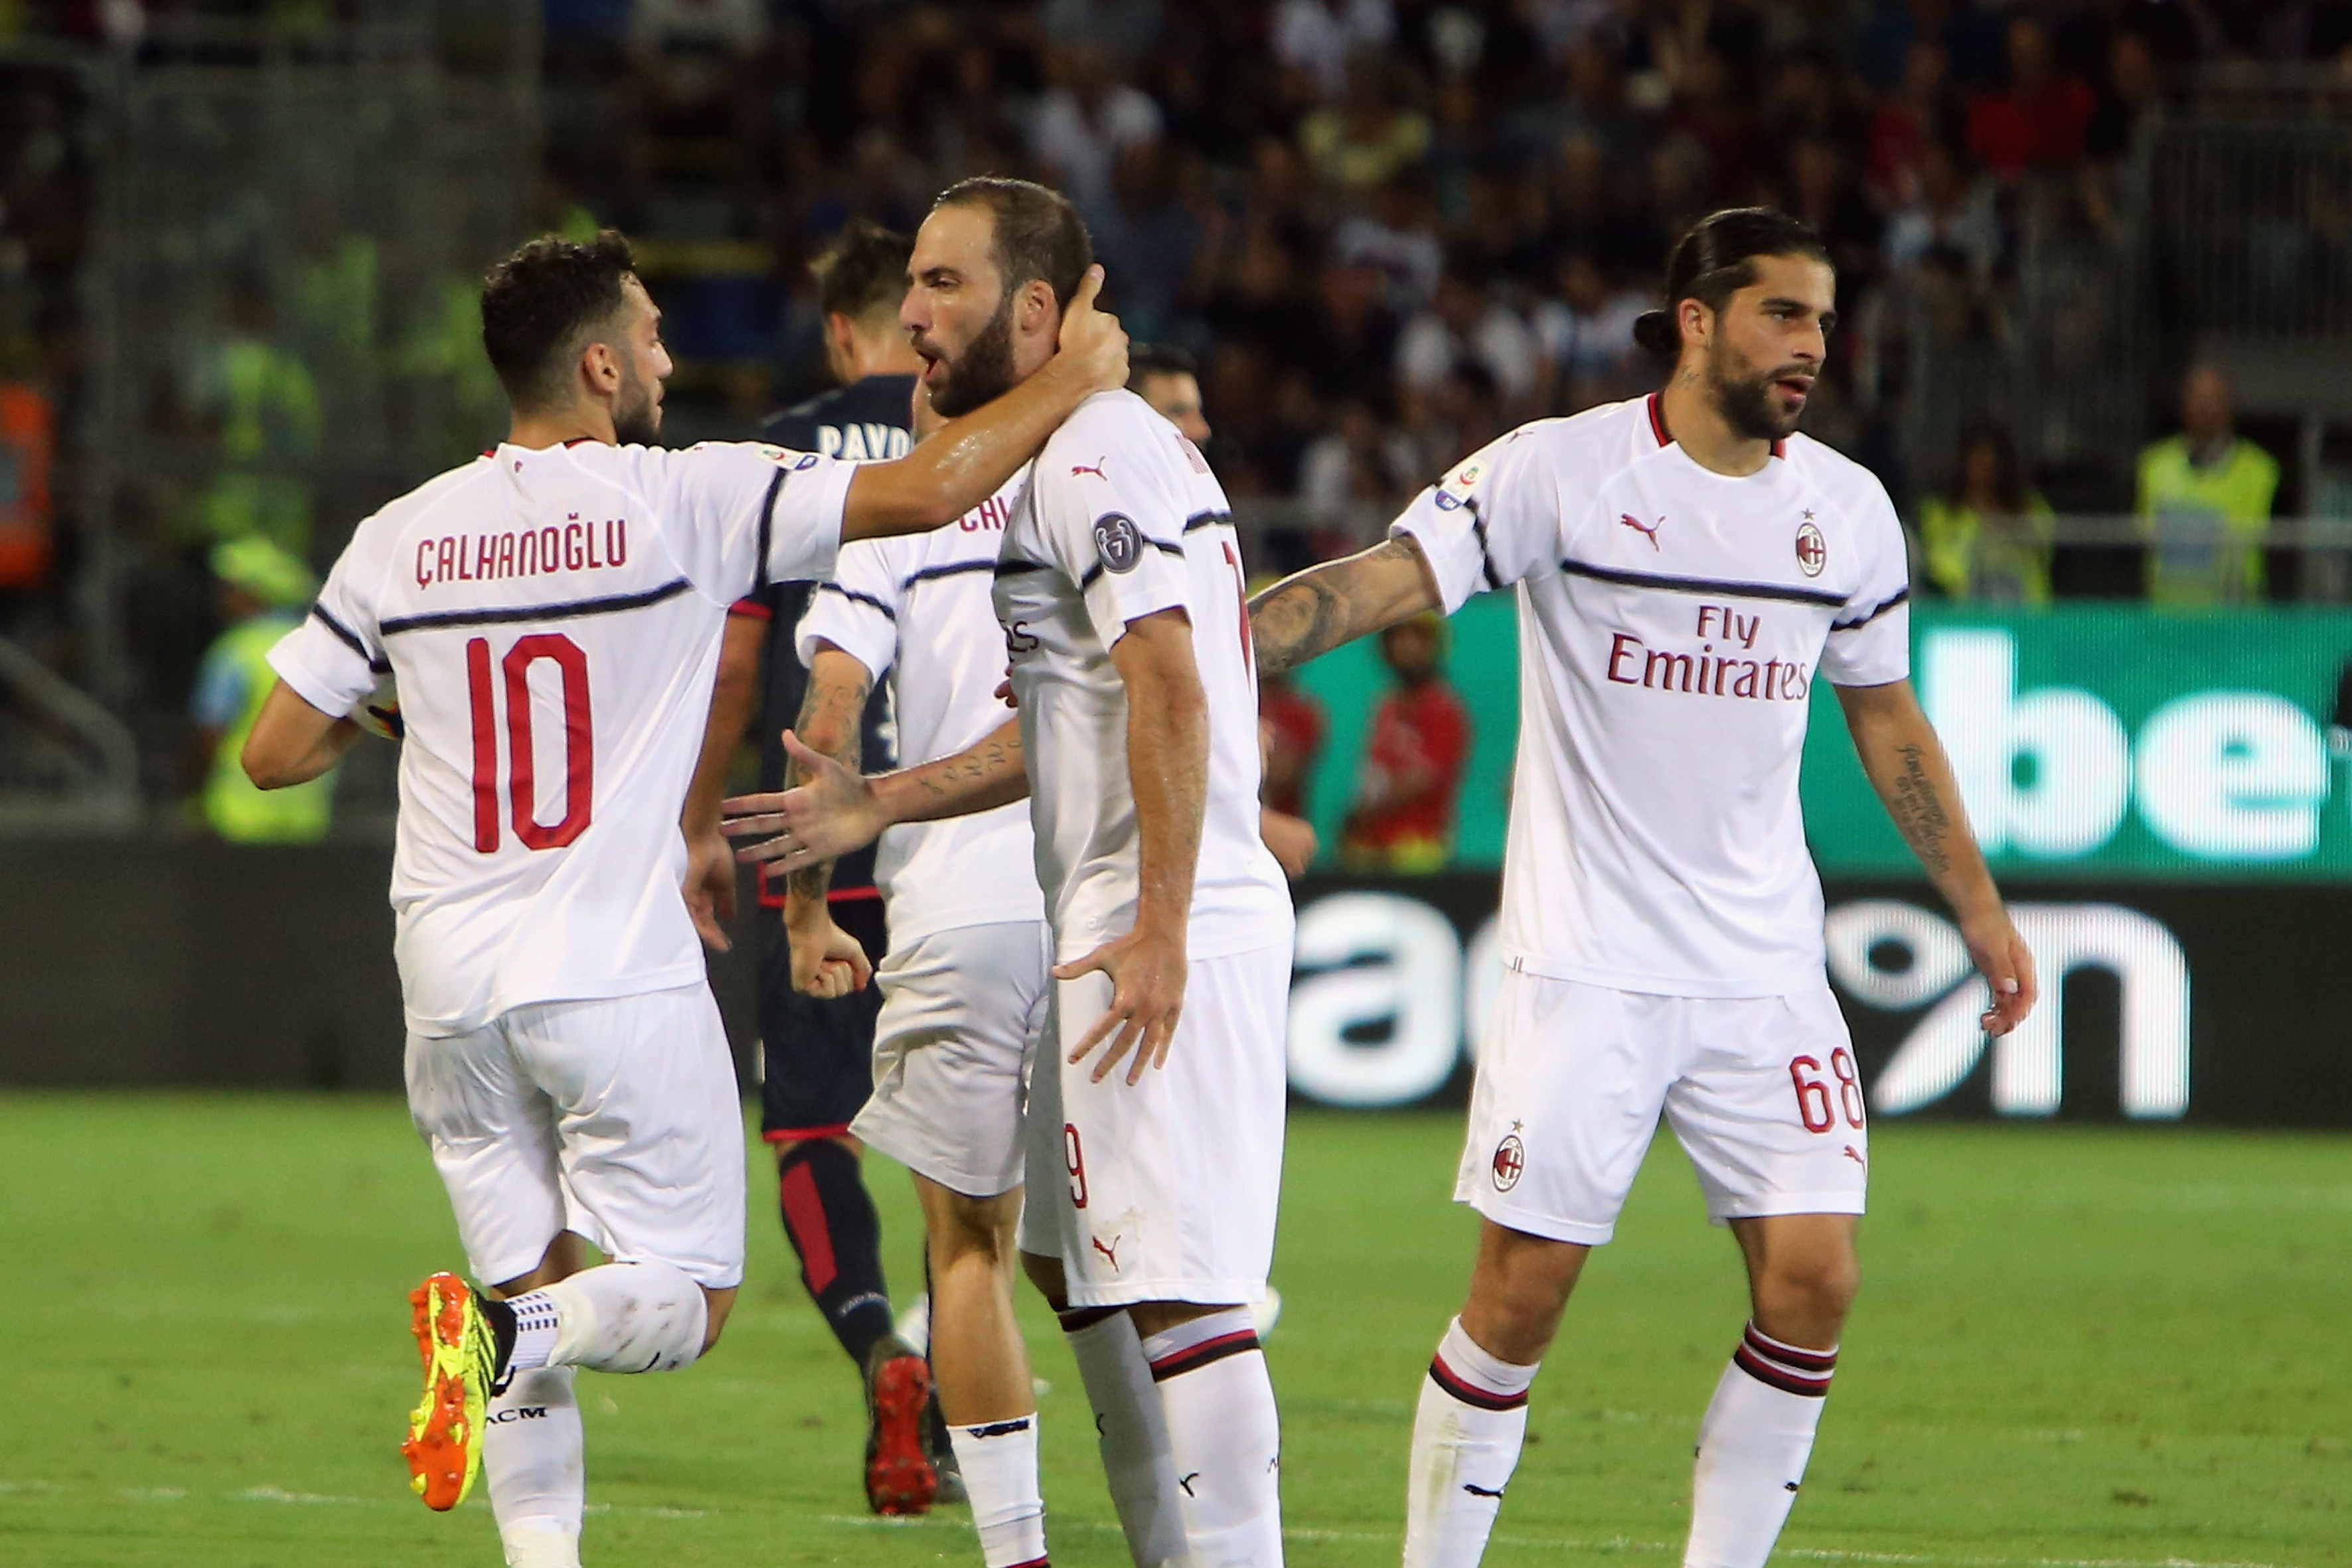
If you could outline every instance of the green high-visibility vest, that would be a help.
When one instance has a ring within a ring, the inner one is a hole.
[[[2139,462],[2137,510],[2148,541],[2147,582],[2150,602],[2177,607],[2259,603],[2263,595],[2265,575],[2263,551],[2280,475],[2278,463],[2258,445],[2236,439],[2220,462],[2203,468],[2192,462],[2186,437],[2175,437],[2146,448]]]
[[[265,656],[295,623],[292,616],[273,614],[254,616],[225,632],[207,653],[206,660],[229,659],[244,679],[245,699],[236,721],[224,732],[213,756],[201,803],[205,820],[223,839],[240,843],[312,842],[324,837],[330,826],[334,772],[307,783],[274,791],[261,791],[245,775],[239,757],[276,678]]]

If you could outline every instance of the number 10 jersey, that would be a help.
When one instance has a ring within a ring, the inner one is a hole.
[[[409,1030],[426,1037],[465,1033],[520,1005],[634,994],[698,983],[705,969],[681,890],[687,858],[678,819],[704,733],[727,606],[769,581],[831,576],[855,464],[769,447],[715,443],[683,451],[577,443],[538,450],[505,445],[391,503],[359,525],[308,618],[268,656],[285,684],[321,712],[347,713],[388,669],[395,677],[405,726],[392,901]]]

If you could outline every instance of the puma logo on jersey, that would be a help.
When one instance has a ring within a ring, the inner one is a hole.
[[[1866,1168],[1868,1161],[1853,1144],[1849,1143],[1843,1146],[1843,1156]]]
[[[1114,1236],[1108,1246],[1097,1237],[1092,1238],[1092,1247],[1106,1258],[1115,1272],[1120,1268],[1116,1254],[1116,1248],[1119,1241],[1123,1239],[1123,1236]]]
[[[1097,458],[1096,465],[1071,465],[1071,476],[1075,478],[1089,474],[1107,482],[1107,475],[1103,468],[1107,461],[1107,455]]]
[[[1663,517],[1655,523],[1644,524],[1630,514],[1621,514],[1620,523],[1643,534],[1652,545],[1654,552],[1662,550],[1657,535],[1658,529],[1663,523]]]

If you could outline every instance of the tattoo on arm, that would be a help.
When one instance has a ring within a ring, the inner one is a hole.
[[[1019,773],[1024,764],[1018,751],[992,736],[965,756],[937,767],[926,769],[914,775],[915,785],[935,799],[946,799],[957,795],[957,785],[988,781],[1008,772]]]
[[[1417,585],[1422,571],[1418,548],[1402,540],[1391,540],[1359,555],[1299,573],[1260,594],[1249,605],[1252,636],[1260,676],[1281,674],[1387,623],[1381,616],[1396,595],[1378,593],[1380,576],[1392,577],[1400,567],[1411,572]]]
[[[1951,816],[1924,764],[1925,748],[1916,743],[1899,746],[1895,752],[1902,762],[1902,771],[1889,781],[1885,793],[1886,806],[1897,828],[1933,879],[1942,879],[1951,869],[1951,857],[1946,843],[1953,826]]]
[[[805,740],[813,728],[839,737],[830,748],[810,742],[814,748],[855,771],[862,763],[863,715],[872,688],[871,679],[861,668],[856,679],[846,683],[809,680],[794,731]],[[826,860],[788,874],[787,884],[791,894],[822,903],[827,896],[834,864]],[[804,782],[803,770],[795,763],[788,766],[785,782],[788,788]]]

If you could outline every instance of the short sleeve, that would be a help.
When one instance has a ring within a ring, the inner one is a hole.
[[[1088,423],[1088,429],[1105,431],[1116,445],[1109,456],[1091,463],[1040,462],[1033,493],[1042,530],[1058,565],[1078,584],[1097,637],[1107,650],[1120,639],[1130,623],[1158,612],[1188,605],[1190,578],[1181,542],[1187,520],[1184,479],[1173,469],[1181,450],[1171,428],[1138,399],[1129,410],[1115,404]]]
[[[895,660],[898,644],[898,621],[903,606],[904,579],[894,540],[873,539],[850,542],[841,550],[835,579],[819,584],[796,632],[796,650],[803,666],[812,664],[816,642],[823,638],[859,660],[873,679],[879,681]]]
[[[1454,466],[1437,483],[1423,490],[1390,526],[1391,538],[1413,537],[1433,568],[1449,616],[1475,594],[1505,588],[1526,577],[1555,570],[1560,520],[1557,487],[1548,482],[1548,466],[1539,459],[1544,442],[1528,438],[1542,427],[1540,424],[1520,427]]]
[[[1864,552],[1865,565],[1860,587],[1850,596],[1834,619],[1820,663],[1820,672],[1833,684],[1843,686],[1883,685],[1907,678],[1910,672],[1908,607],[1910,593],[1907,554],[1901,525],[1884,489],[1872,479],[1857,531]]]
[[[681,452],[646,452],[661,465],[667,512],[683,525],[674,545],[695,585],[712,600],[730,604],[772,582],[828,579],[835,572],[849,488],[856,464],[757,443],[705,443]]]
[[[330,574],[307,617],[272,647],[267,660],[281,680],[307,703],[322,713],[342,717],[375,689],[379,677],[392,669],[378,630],[377,597],[383,573],[378,530],[363,522]]]

